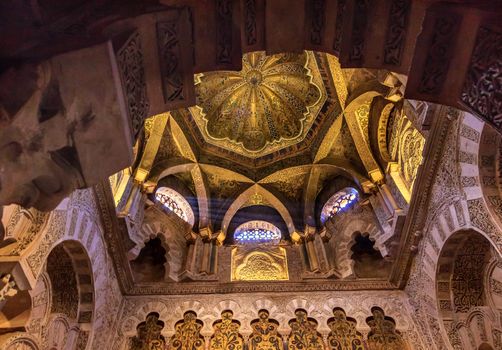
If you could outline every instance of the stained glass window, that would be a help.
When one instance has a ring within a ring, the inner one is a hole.
[[[337,214],[353,206],[353,204],[357,202],[358,197],[358,193],[355,189],[351,188],[346,188],[336,193],[327,201],[322,210],[321,215],[321,222],[324,223]]]
[[[166,187],[162,187],[157,190],[155,194],[155,198],[158,202],[162,203],[165,207],[174,213],[182,219],[192,225],[194,224],[194,215],[189,203],[187,201],[181,194],[174,190],[170,188]]]
[[[253,221],[249,221],[241,225],[235,230],[234,237],[237,243],[278,243],[281,238],[281,231],[274,225],[265,221],[255,220]]]

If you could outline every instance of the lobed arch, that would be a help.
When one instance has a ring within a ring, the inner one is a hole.
[[[352,253],[351,248],[356,244],[355,239],[358,234],[367,235],[372,242],[375,242],[375,247],[381,254],[384,259],[390,254],[382,240],[383,238],[383,233],[371,208],[357,204],[353,208],[346,212],[338,214],[330,220],[325,223],[326,229],[330,236],[329,242],[331,249],[334,253],[335,264],[342,277],[348,277],[354,273],[354,262],[352,259]]]
[[[128,259],[133,260],[138,256],[141,250],[150,239],[157,237],[161,237],[161,241],[163,246],[166,251],[166,261],[165,265],[166,271],[166,276],[174,280],[178,280],[184,261],[184,253],[187,240],[192,239],[192,231],[190,225],[178,217],[174,214],[166,215],[165,211],[157,206],[151,206],[145,210],[145,216],[143,224],[140,231],[141,237],[136,237],[136,246],[128,252]]]

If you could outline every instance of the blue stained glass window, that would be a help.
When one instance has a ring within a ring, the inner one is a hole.
[[[243,244],[244,243],[278,243],[281,238],[281,231],[274,225],[267,222],[258,220],[254,220],[245,223],[241,225],[235,230],[234,237],[237,243]]]
[[[155,198],[158,202],[162,203],[165,207],[174,213],[182,219],[192,225],[193,225],[194,221],[194,215],[192,210],[189,204],[183,196],[179,193],[171,188],[166,187],[162,187],[157,190],[155,194]]]
[[[357,202],[358,198],[358,193],[355,189],[351,188],[346,188],[334,194],[326,203],[323,207],[321,214],[321,221],[323,224],[337,214],[346,210],[353,206]]]

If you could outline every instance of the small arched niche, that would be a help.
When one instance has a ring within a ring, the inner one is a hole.
[[[137,282],[157,282],[165,279],[166,273],[168,274],[168,267],[166,255],[168,251],[165,246],[167,246],[163,240],[163,236],[157,235],[146,242],[145,246],[141,249],[139,254],[135,259],[130,262],[130,264],[134,279]]]
[[[365,233],[356,232],[353,241],[354,243],[351,248],[351,259],[354,261],[353,270],[356,276],[360,278],[384,278],[389,275],[392,263],[384,258],[378,249],[374,247],[375,243],[369,236],[369,234]]]

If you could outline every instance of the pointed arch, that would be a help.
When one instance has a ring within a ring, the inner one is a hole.
[[[231,205],[226,212],[221,225],[223,235],[226,236],[229,225],[233,217],[238,210],[243,207],[253,203],[259,201],[261,205],[265,205],[270,206],[278,211],[287,226],[289,233],[293,233],[295,230],[294,222],[290,213],[286,206],[275,196],[269,191],[259,184],[255,184],[240,194]]]

